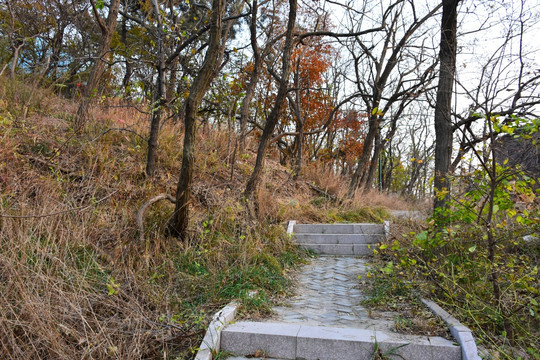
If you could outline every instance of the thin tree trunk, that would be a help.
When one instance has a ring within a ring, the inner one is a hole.
[[[157,20],[158,62],[157,67],[158,73],[156,81],[156,92],[152,106],[152,117],[148,145],[146,172],[147,176],[153,176],[156,169],[156,154],[158,146],[158,140],[161,120],[162,108],[164,103],[165,85],[164,77],[165,67],[165,59],[162,36],[163,32],[163,26],[158,4],[156,0],[151,0],[154,15]]]
[[[297,0],[289,0],[289,15],[287,27],[285,43],[282,60],[282,72],[278,91],[274,105],[269,115],[259,144],[255,166],[252,174],[246,186],[244,194],[247,199],[254,200],[254,196],[261,181],[261,177],[264,164],[266,151],[269,145],[270,140],[281,114],[283,102],[285,101],[288,89],[288,81],[290,70],[290,61],[293,45],[293,34],[296,18]]]
[[[123,79],[122,84],[124,88],[125,95],[128,99],[131,97],[130,84],[131,77],[133,72],[133,68],[130,60],[128,54],[126,54],[124,64],[125,62],[125,71]],[[124,17],[122,22],[121,33],[121,41],[127,49],[128,46],[127,33],[128,33],[127,28],[127,18]]]
[[[99,47],[96,58],[85,89],[83,95],[82,99],[77,112],[74,123],[74,129],[77,133],[85,126],[88,119],[90,104],[91,106],[98,89],[97,89],[105,68],[106,62],[104,59],[110,50],[110,46],[115,29],[121,0],[113,0],[109,8],[109,12],[107,20],[107,24],[104,24],[102,19],[100,18],[93,0],[90,1],[94,10],[94,14],[102,31],[102,41]]]
[[[52,81],[56,82],[58,78],[58,68],[60,59],[60,55],[63,45],[64,33],[66,25],[65,26],[63,23],[57,26],[57,30],[54,36],[53,41],[51,61],[47,70],[47,73],[50,72]]]
[[[348,198],[352,198],[355,192],[361,185],[369,164],[370,162],[371,153],[378,126],[378,124],[369,127],[368,133],[364,141],[364,145],[361,157],[359,161],[356,169],[351,179],[351,181],[347,195]],[[377,120],[373,118],[372,122],[377,122]]]
[[[195,149],[196,123],[198,109],[207,90],[216,73],[216,67],[221,47],[224,46],[225,39],[221,42],[222,22],[222,18],[225,8],[225,0],[212,0],[212,8],[211,23],[209,32],[210,36],[209,44],[202,67],[194,81],[187,99],[185,109],[185,131],[182,163],[179,181],[177,186],[175,211],[171,220],[170,229],[172,234],[183,239],[187,239],[187,230],[189,222],[189,205],[191,197],[192,180],[195,157]]]
[[[18,62],[19,55],[21,48],[25,45],[26,39],[22,39],[19,43],[14,39],[14,35],[16,31],[15,28],[15,15],[11,6],[11,1],[5,1],[11,18],[11,28],[8,34],[10,45],[13,50],[13,55],[10,70],[10,80],[13,82],[15,78],[16,69]]]
[[[245,139],[247,132],[247,125],[249,117],[249,110],[250,104],[255,92],[262,66],[262,60],[258,50],[256,27],[258,8],[258,4],[257,0],[254,0],[252,6],[250,28],[250,37],[252,52],[253,50],[254,66],[253,71],[250,75],[250,79],[246,90],[246,94],[243,100],[240,111],[240,135],[238,140],[242,152],[245,148]]]
[[[378,168],[378,163],[379,159],[382,149],[382,143],[381,139],[380,130],[378,130],[375,136],[375,142],[374,151],[373,155],[371,159],[367,177],[366,176],[365,181],[361,186],[364,191],[369,191],[373,185],[375,172]]]
[[[435,114],[435,131],[436,135],[435,148],[435,170],[434,187],[435,191],[434,208],[443,208],[447,206],[447,192],[449,191],[450,185],[448,178],[451,161],[453,137],[451,117],[451,103],[456,67],[456,58],[457,40],[456,36],[457,30],[457,6],[461,0],[443,0],[443,11],[441,27],[441,38],[439,58],[440,62],[440,70],[436,101]]]

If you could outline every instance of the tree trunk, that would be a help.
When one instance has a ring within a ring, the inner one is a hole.
[[[443,11],[441,27],[441,38],[439,58],[440,62],[440,70],[436,101],[435,114],[435,131],[436,135],[435,148],[435,170],[434,187],[435,193],[434,208],[443,208],[447,206],[447,193],[450,187],[450,183],[447,178],[449,174],[448,172],[451,162],[453,135],[451,117],[451,103],[456,67],[456,57],[457,41],[456,37],[457,29],[457,7],[460,0],[443,0]]]
[[[53,40],[51,61],[46,73],[50,72],[52,81],[56,82],[58,78],[58,70],[60,59],[60,54],[62,50],[63,46],[64,33],[66,26],[63,22],[57,26],[57,30],[54,36]]]
[[[289,0],[289,15],[286,34],[285,45],[282,60],[282,73],[276,98],[274,105],[269,115],[259,144],[255,166],[252,174],[246,186],[244,193],[246,199],[253,200],[261,180],[262,171],[264,164],[266,151],[270,143],[270,139],[279,120],[282,110],[282,105],[286,98],[288,87],[288,81],[290,70],[290,61],[293,45],[293,34],[296,18],[297,0]]]
[[[304,124],[302,120],[297,122],[297,133],[298,131],[297,140],[297,147],[296,162],[294,178],[296,179],[299,177],[302,170],[303,157],[304,139]]]
[[[224,46],[225,40],[221,41],[222,23],[222,18],[225,8],[225,0],[212,0],[212,7],[211,23],[209,33],[210,37],[209,44],[202,67],[194,81],[187,99],[185,109],[185,129],[182,164],[179,181],[177,186],[175,211],[171,220],[170,229],[172,234],[183,239],[187,238],[187,230],[189,222],[189,205],[191,197],[193,170],[195,159],[195,148],[196,124],[198,109],[207,90],[216,73],[217,60],[220,53],[221,46]]]
[[[249,107],[255,92],[262,66],[262,61],[257,43],[257,39],[256,26],[258,10],[258,4],[257,0],[254,0],[252,6],[251,12],[250,33],[251,48],[253,52],[254,64],[253,72],[250,75],[250,79],[246,90],[246,94],[243,100],[240,111],[240,134],[238,141],[241,151],[245,151],[245,139],[247,132],[247,125],[249,117]]]
[[[162,35],[163,33],[163,26],[161,16],[157,2],[157,0],[153,0],[151,1],[154,14],[157,20],[158,62],[157,67],[158,73],[156,81],[156,92],[152,106],[152,117],[148,145],[146,172],[147,176],[153,176],[156,169],[156,153],[158,146],[158,140],[160,125],[163,103],[164,105],[165,83],[164,79],[165,65],[165,60]]]
[[[369,167],[368,174],[364,182],[361,186],[364,191],[369,191],[373,184],[375,173],[378,168],[378,163],[382,149],[382,144],[380,132],[380,129],[378,129],[375,136],[375,143],[373,155],[370,162],[371,166]]]
[[[378,130],[378,121],[375,117],[378,115],[374,115],[370,120],[370,123],[374,122],[376,124],[370,125],[367,136],[364,141],[364,145],[361,157],[358,162],[357,167],[351,179],[351,181],[347,195],[348,198],[352,198],[355,192],[361,185],[366,172],[370,162],[371,153],[375,137]]]
[[[104,59],[110,50],[110,46],[115,29],[121,0],[113,0],[110,6],[106,26],[103,22],[98,13],[93,1],[91,1],[95,16],[100,26],[102,34],[102,41],[99,47],[95,61],[86,86],[84,91],[83,96],[76,115],[74,123],[74,129],[77,133],[85,126],[88,119],[89,108],[92,103],[97,92],[97,88],[104,71],[106,63]]]
[[[133,71],[132,65],[128,55],[126,53],[124,64],[125,62],[125,71],[122,83],[124,90],[126,98],[131,98],[130,82]],[[121,41],[127,49],[128,45],[127,32],[127,18],[124,17],[122,22],[121,33]]]

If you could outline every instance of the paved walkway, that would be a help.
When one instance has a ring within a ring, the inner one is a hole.
[[[274,308],[276,315],[267,321],[273,322],[300,323],[307,325],[338,327],[351,327],[385,331],[392,331],[394,327],[394,313],[370,312],[359,303],[366,297],[359,285],[358,276],[365,278],[367,260],[363,258],[347,257],[322,256],[312,260],[310,264],[303,266],[297,280],[296,295],[286,301],[285,305]]]

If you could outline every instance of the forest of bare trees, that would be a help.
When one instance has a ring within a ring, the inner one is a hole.
[[[245,151],[245,135],[261,133],[256,166],[244,193],[249,199],[256,189],[268,147],[277,147],[283,163],[294,165],[295,176],[301,176],[303,164],[319,162],[333,171],[350,177],[349,195],[375,187],[387,191],[398,191],[413,197],[449,192],[449,178],[472,147],[489,139],[490,135],[479,120],[491,116],[534,118],[536,109],[538,70],[534,65],[537,50],[525,44],[536,27],[537,8],[527,2],[467,4],[456,0],[430,4],[417,1],[365,1],[360,4],[313,2],[300,3],[262,2],[193,3],[171,1],[54,1],[50,2],[9,0],[1,6],[3,45],[0,53],[4,70],[9,67],[10,77],[21,76],[33,79],[36,85],[53,87],[62,96],[81,99],[72,127],[81,132],[89,119],[89,108],[109,99],[121,100],[122,106],[132,106],[148,114],[148,151],[146,172],[151,178],[159,169],[159,132],[164,121],[181,123],[185,132],[181,177],[178,185],[176,219],[172,224],[179,235],[186,228],[193,159],[194,135],[201,124],[220,128],[224,123],[235,140],[234,157]],[[498,31],[496,45],[481,44],[481,54],[461,61],[482,74],[479,79],[458,72],[455,55],[472,53],[476,38]],[[480,16],[487,7],[500,22]],[[435,197],[435,207],[443,206],[446,196]],[[422,139],[416,139],[415,129],[426,129]],[[462,28],[461,23],[470,23],[474,15],[476,24]],[[434,176],[433,190],[427,179]]]
[[[387,285],[388,296],[402,300],[402,292],[427,294],[451,308],[474,329],[477,337],[501,359],[539,359],[540,270],[539,266],[540,124],[540,3],[534,0],[0,0],[0,355],[10,354],[10,358],[166,358],[171,354],[191,358],[212,310],[240,297],[249,311],[268,313],[268,299],[286,292],[287,272],[306,257],[284,232],[284,223],[296,216],[308,222],[383,222],[393,205],[423,210],[428,221],[398,220],[395,233],[373,249],[377,257],[370,273]],[[380,197],[392,205],[379,208]]]

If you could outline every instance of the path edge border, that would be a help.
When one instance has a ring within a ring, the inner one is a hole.
[[[421,298],[422,303],[432,312],[443,320],[448,326],[453,337],[461,347],[462,351],[462,360],[482,360],[478,353],[477,345],[470,329],[462,324],[455,318],[433,301]]]
[[[235,302],[231,302],[215,314],[211,322],[210,323],[194,360],[212,360],[213,354],[220,350],[221,332],[225,326],[233,321],[239,305]]]
[[[290,220],[288,223],[286,234],[289,236],[292,236],[294,232],[294,227],[296,224],[296,220]]]
[[[391,221],[387,220],[386,219],[383,223],[384,234],[385,236],[385,240],[389,240],[391,235],[390,231]]]

